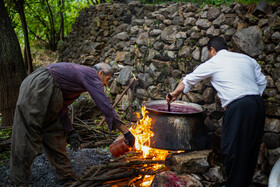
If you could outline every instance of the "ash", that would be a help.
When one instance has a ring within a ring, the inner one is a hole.
[[[96,149],[84,148],[79,151],[73,152],[68,149],[68,154],[71,160],[72,167],[74,171],[79,177],[87,171],[91,166],[100,164],[109,161],[112,157],[108,149],[100,148]],[[61,186],[58,182],[58,177],[56,173],[55,169],[51,164],[45,155],[46,154],[42,154],[37,156],[33,162],[31,166],[31,171],[29,179],[29,186],[36,187],[57,186]],[[12,186],[9,177],[9,163],[8,161],[5,163],[0,165],[0,186]]]

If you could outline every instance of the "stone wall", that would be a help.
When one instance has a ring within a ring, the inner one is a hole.
[[[247,6],[236,3],[225,6],[216,7],[207,5],[202,8],[197,4],[182,3],[155,5],[145,5],[138,2],[131,2],[127,4],[102,4],[84,9],[80,12],[69,36],[61,47],[59,61],[70,62],[91,66],[101,61],[109,62],[116,72],[110,84],[110,93],[117,98],[128,84],[133,74],[137,77],[137,82],[127,93],[119,104],[118,108],[128,114],[132,111],[138,111],[143,101],[165,99],[166,94],[173,90],[184,75],[193,71],[195,67],[208,59],[208,54],[206,45],[211,36],[223,36],[228,43],[230,50],[245,53],[257,60],[266,76],[268,83],[263,95],[266,107],[266,119],[265,132],[258,162],[257,174],[261,179],[268,176],[273,165],[280,156],[280,35],[280,6],[269,6],[263,1],[253,10],[249,10]],[[221,121],[224,111],[217,96],[216,92],[207,79],[194,86],[190,92],[185,95],[181,95],[178,99],[203,105],[207,112],[205,123],[210,131],[219,135],[221,130]]]

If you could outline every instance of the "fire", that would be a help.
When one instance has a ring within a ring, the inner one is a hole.
[[[150,157],[151,158],[154,160],[165,160],[166,155],[167,157],[168,152],[167,150],[155,149],[150,147],[150,138],[154,136],[154,134],[151,130],[151,123],[152,119],[147,115],[148,112],[144,106],[143,108],[142,106],[141,111],[143,118],[137,122],[137,125],[135,129],[134,128],[130,128],[131,133],[135,136],[135,147],[137,151],[141,151],[144,158]]]
[[[135,136],[135,148],[137,151],[142,152],[143,159],[144,158],[151,158],[154,160],[165,160],[166,156],[168,155],[168,151],[167,150],[163,150],[152,148],[150,146],[150,138],[154,136],[154,134],[151,130],[151,123],[152,119],[147,115],[148,112],[145,107],[141,107],[142,119],[137,122],[137,124],[136,128],[130,128],[131,133]],[[146,175],[143,181],[142,186],[150,186],[153,180],[154,176],[152,175]],[[157,164],[152,168],[155,170],[159,169],[165,165],[161,164]]]

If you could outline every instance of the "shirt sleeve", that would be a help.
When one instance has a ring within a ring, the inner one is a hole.
[[[212,72],[209,66],[208,61],[200,65],[191,73],[187,75],[183,78],[183,82],[185,86],[183,92],[186,93],[191,89],[191,87],[202,80],[211,76]]]
[[[123,124],[122,120],[121,120],[116,112],[113,108],[109,101],[105,92],[104,93],[104,88],[101,81],[97,75],[92,73],[90,74],[86,74],[83,78],[83,83],[85,88],[89,93],[104,116],[109,127],[109,129],[110,131],[116,129],[121,124]]]
[[[256,81],[259,88],[259,92],[261,96],[262,95],[265,88],[266,88],[267,82],[265,75],[261,72],[261,68],[259,64],[256,62],[257,61],[253,59],[255,66],[255,71]]]

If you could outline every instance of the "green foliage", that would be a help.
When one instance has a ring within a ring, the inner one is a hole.
[[[4,151],[0,153],[0,167],[7,165],[8,162],[9,164],[10,154],[10,150],[8,151]]]
[[[11,138],[12,129],[11,128],[7,128],[3,129],[1,127],[0,132],[0,140],[4,140],[9,138],[10,136]]]
[[[108,96],[112,98],[112,96],[110,92],[110,88],[109,87],[105,87],[105,91]]]
[[[33,46],[39,44],[43,44],[47,45],[54,39],[58,41],[59,33],[61,28],[60,19],[60,11],[63,12],[64,19],[64,34],[65,36],[69,35],[73,24],[79,13],[83,8],[87,7],[91,4],[95,3],[96,4],[100,3],[100,0],[96,1],[92,0],[91,1],[85,0],[64,0],[64,5],[59,5],[57,0],[25,0],[24,6],[24,10],[28,29],[30,43],[32,47]],[[12,24],[15,30],[19,40],[22,47],[24,43],[24,36],[23,34],[21,20],[16,8],[12,1],[8,1],[7,7],[10,7],[9,12],[10,16],[12,20]],[[57,38],[50,38],[53,31],[55,32]]]

